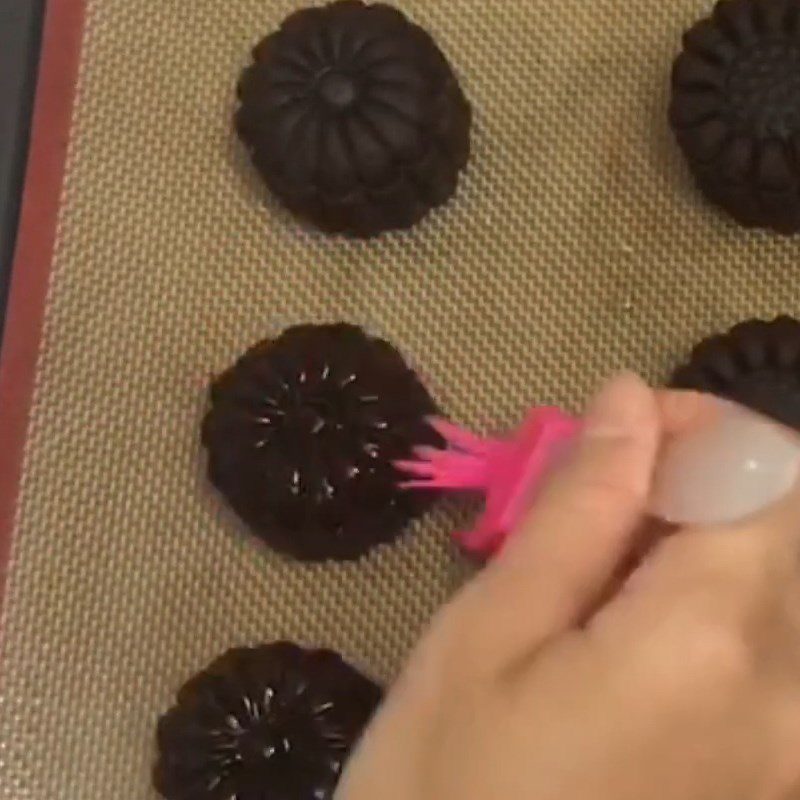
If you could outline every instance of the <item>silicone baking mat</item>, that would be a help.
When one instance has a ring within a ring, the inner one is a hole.
[[[298,5],[291,0],[87,0],[51,0],[24,219],[0,388],[0,520],[13,535],[3,608],[0,674],[0,799],[5,800],[137,799],[148,796],[154,722],[181,683],[229,646],[284,637],[337,648],[388,682],[429,615],[460,583],[467,570],[448,542],[448,531],[464,521],[452,506],[443,506],[397,544],[356,565],[311,567],[283,561],[253,543],[205,487],[198,433],[208,379],[254,342],[292,322],[341,320],[359,322],[402,347],[451,415],[484,431],[513,424],[533,401],[578,406],[601,376],[624,365],[657,380],[703,335],[752,315],[800,312],[797,282],[800,241],[743,231],[706,208],[693,191],[665,123],[669,71],[682,30],[709,7],[697,0],[521,0],[405,0],[397,4],[433,33],[454,64],[475,107],[473,158],[455,201],[411,232],[362,243],[331,239],[303,230],[268,200],[230,129],[236,80],[253,44]],[[70,75],[80,53],[75,105],[70,112]],[[64,184],[56,216],[53,191],[64,167]],[[59,158],[68,133],[66,164]]]

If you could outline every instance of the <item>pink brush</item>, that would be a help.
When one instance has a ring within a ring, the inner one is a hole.
[[[416,460],[396,462],[396,468],[413,477],[402,485],[407,488],[481,492],[485,495],[485,508],[473,531],[455,534],[457,541],[468,551],[488,558],[498,551],[526,513],[541,484],[542,479],[567,445],[575,438],[581,423],[557,408],[539,407],[531,410],[521,427],[508,439],[482,438],[458,426],[438,418],[431,419],[430,424],[445,440],[449,447],[445,450],[422,446],[415,451]]]

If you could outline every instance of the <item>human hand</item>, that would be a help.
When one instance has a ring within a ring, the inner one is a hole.
[[[784,800],[800,797],[800,498],[796,492],[754,519],[733,526],[679,530],[660,540],[622,584],[617,579],[636,546],[659,447],[665,438],[708,412],[712,400],[697,395],[653,392],[631,375],[613,380],[592,403],[576,450],[543,492],[528,522],[497,559],[438,614],[348,766],[336,796],[338,800],[681,800]]]

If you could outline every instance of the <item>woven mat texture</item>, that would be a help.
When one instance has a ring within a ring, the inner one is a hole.
[[[148,796],[154,722],[184,680],[229,646],[283,637],[337,648],[383,680],[390,680],[430,614],[463,580],[468,570],[448,544],[448,532],[464,521],[464,513],[446,504],[395,545],[354,566],[305,567],[279,560],[248,538],[205,487],[198,432],[208,380],[249,345],[292,322],[345,320],[363,324],[401,347],[451,415],[484,431],[512,425],[531,402],[554,402],[577,408],[602,375],[630,366],[657,380],[702,336],[748,316],[800,311],[800,241],[743,231],[707,209],[694,193],[665,123],[669,70],[683,29],[709,8],[697,0],[492,0],[404,0],[399,5],[434,34],[459,73],[476,112],[471,164],[455,201],[410,233],[349,243],[304,231],[267,199],[231,130],[235,82],[255,42],[297,6],[292,0],[89,0],[78,95],[6,603],[0,690],[0,799],[5,800],[139,800]]]

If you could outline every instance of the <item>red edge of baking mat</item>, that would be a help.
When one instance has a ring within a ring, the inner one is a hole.
[[[84,0],[47,0],[28,159],[7,311],[5,332],[0,353],[0,609],[8,570],[29,417],[34,392],[35,378],[56,236],[59,209],[80,59],[84,16]]]

